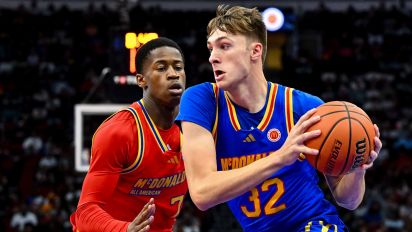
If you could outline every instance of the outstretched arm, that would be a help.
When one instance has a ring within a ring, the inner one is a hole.
[[[191,197],[193,201],[199,209],[205,210],[220,203],[225,202],[246,192],[269,177],[274,173],[283,167],[294,163],[301,153],[317,155],[319,151],[305,146],[304,142],[320,135],[320,131],[311,131],[305,133],[306,129],[320,120],[319,117],[309,118],[317,110],[311,110],[302,117],[291,131],[285,143],[279,150],[274,152],[270,155],[241,168],[224,171],[217,171],[215,144],[211,132],[196,124],[184,121],[182,122],[183,138],[182,146],[188,184]]]
[[[352,210],[356,209],[362,201],[365,191],[365,178],[366,170],[372,167],[373,163],[376,159],[382,147],[382,143],[379,137],[380,137],[379,128],[374,124],[376,137],[374,139],[375,147],[373,151],[371,151],[370,158],[369,162],[364,164],[350,173],[339,177],[325,176],[330,189],[338,205],[347,209]]]

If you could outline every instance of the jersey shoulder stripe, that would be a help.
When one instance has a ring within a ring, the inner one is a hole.
[[[139,167],[142,162],[144,154],[144,147],[145,143],[144,138],[142,124],[137,112],[133,107],[129,107],[127,110],[132,113],[133,117],[135,118],[137,130],[138,144],[137,143],[138,149],[138,153],[134,162],[130,166],[121,171],[122,174],[126,174],[131,172],[135,170]]]

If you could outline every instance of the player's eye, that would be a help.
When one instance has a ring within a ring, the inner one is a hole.
[[[226,50],[231,47],[230,46],[229,44],[222,44],[221,47],[221,49]]]
[[[166,70],[166,67],[162,65],[163,66],[160,66],[156,67],[156,70],[160,72],[162,72]]]
[[[175,65],[175,70],[178,71],[182,71],[183,70],[183,66],[179,65],[177,65],[176,67]]]

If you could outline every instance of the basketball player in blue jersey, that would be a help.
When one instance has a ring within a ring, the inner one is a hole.
[[[236,6],[230,8],[221,4],[217,9],[217,16],[209,22],[207,46],[210,51],[209,61],[213,68],[216,84],[205,83],[189,88],[183,96],[178,117],[183,134],[183,154],[190,194],[192,199],[199,209],[204,210],[224,202],[228,202],[229,207],[245,231],[283,231],[287,232],[300,231],[347,231],[346,227],[339,217],[336,208],[326,200],[318,184],[317,172],[304,158],[303,154],[317,155],[318,151],[305,146],[304,142],[321,134],[320,130],[305,132],[308,127],[320,121],[319,117],[310,118],[322,102],[319,98],[300,91],[267,81],[263,72],[263,65],[266,52],[266,29],[258,10]],[[375,125],[376,137],[374,138],[375,146],[367,163],[348,174],[338,177],[324,176],[338,205],[352,210],[358,207],[362,200],[365,189],[365,171],[372,166],[382,146],[377,125]]]

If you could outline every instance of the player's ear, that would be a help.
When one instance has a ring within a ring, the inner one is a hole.
[[[145,89],[147,88],[147,84],[146,79],[143,75],[138,73],[137,75],[136,73],[136,78],[137,84],[140,88]]]
[[[263,48],[263,45],[260,43],[256,42],[252,42],[250,46],[251,46],[250,55],[251,55],[251,59],[254,61],[261,60]]]

